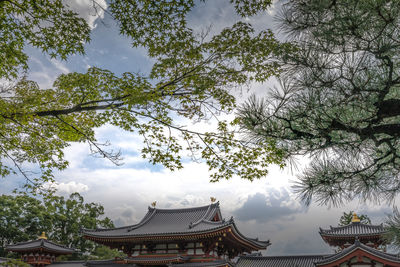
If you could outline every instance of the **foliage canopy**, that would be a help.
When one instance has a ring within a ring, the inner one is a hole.
[[[14,259],[8,259],[7,261],[0,263],[0,266],[9,267],[29,267],[30,265],[20,260]]]
[[[230,1],[242,19],[218,33],[196,32],[187,25],[187,14],[196,7],[196,1],[166,0],[159,1],[141,0],[134,1],[114,0],[108,2],[107,14],[113,17],[120,27],[120,33],[130,38],[134,47],[140,46],[146,48],[149,55],[155,62],[148,76],[127,71],[119,76],[108,70],[95,67],[89,68],[86,73],[71,73],[58,76],[51,88],[40,88],[36,82],[20,76],[20,69],[26,69],[28,56],[23,51],[24,45],[29,44],[52,56],[64,59],[72,53],[84,53],[84,44],[90,40],[88,25],[59,0],[49,1],[1,0],[0,5],[1,41],[0,52],[6,60],[0,64],[1,79],[19,78],[7,83],[3,81],[0,91],[0,175],[21,174],[27,179],[30,187],[37,189],[42,183],[53,179],[53,169],[64,170],[69,163],[64,159],[63,149],[73,142],[88,142],[94,155],[110,159],[113,163],[120,164],[120,153],[105,148],[95,137],[95,128],[104,125],[114,125],[126,131],[138,133],[144,140],[142,155],[152,163],[160,163],[172,170],[182,168],[182,152],[188,153],[193,159],[206,161],[212,173],[211,180],[228,179],[236,174],[243,178],[251,179],[260,178],[267,173],[266,167],[273,163],[283,165],[284,154],[276,147],[274,142],[263,140],[256,143],[241,141],[232,129],[237,122],[233,121],[233,126],[225,121],[218,121],[218,130],[211,132],[198,132],[176,123],[178,117],[197,122],[208,120],[222,112],[229,113],[235,106],[234,88],[242,87],[253,81],[262,82],[279,72],[279,64],[274,58],[278,55],[292,51],[292,46],[287,43],[280,43],[269,30],[256,32],[249,23],[243,22],[244,18],[266,10],[271,4],[270,0]],[[33,163],[41,169],[33,174],[25,167],[26,163]],[[101,8],[94,0],[94,7]]]
[[[280,14],[281,28],[298,48],[297,52],[281,57],[282,71],[280,78],[281,86],[274,89],[268,99],[260,100],[254,97],[242,107],[239,115],[243,127],[252,139],[263,140],[274,140],[278,146],[286,151],[288,156],[307,155],[311,156],[311,163],[300,176],[296,189],[303,201],[309,205],[312,199],[321,204],[340,204],[358,197],[364,200],[392,200],[400,188],[400,57],[400,2],[388,0],[368,0],[364,1],[342,0],[294,0],[286,3]]]
[[[67,198],[60,196],[51,196],[41,200],[25,195],[18,195],[14,196],[8,195],[0,195],[0,256],[6,256],[4,249],[6,245],[14,243],[37,239],[38,235],[44,231],[50,240],[77,249],[82,252],[93,252],[95,248],[95,244],[83,238],[80,233],[81,227],[93,229],[98,228],[107,228],[114,227],[113,223],[108,217],[102,218],[104,214],[104,209],[99,203],[86,203],[83,198],[79,193],[73,193]]]
[[[386,234],[384,236],[388,244],[389,244],[398,250],[400,249],[400,215],[399,211],[397,207],[393,207],[393,213],[388,215],[385,221],[386,230],[387,230]]]

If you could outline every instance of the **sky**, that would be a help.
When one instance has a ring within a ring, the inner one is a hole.
[[[210,184],[208,168],[205,164],[185,161],[183,170],[172,172],[158,165],[154,166],[141,157],[140,150],[143,140],[138,136],[110,126],[105,126],[96,130],[96,137],[101,141],[109,140],[114,148],[120,149],[124,158],[122,166],[116,166],[104,159],[94,158],[89,155],[89,147],[85,144],[73,144],[64,151],[69,164],[67,170],[56,174],[56,186],[60,195],[67,195],[74,192],[82,193],[86,201],[97,202],[105,207],[106,216],[110,217],[117,226],[135,224],[144,216],[150,203],[157,201],[157,208],[176,208],[208,205],[211,197],[215,197],[220,203],[223,216],[229,218],[233,216],[241,232],[250,237],[257,237],[261,240],[270,240],[272,244],[263,254],[268,255],[312,254],[329,253],[334,250],[324,243],[318,233],[320,227],[336,226],[342,213],[352,210],[369,216],[374,224],[382,223],[386,214],[391,212],[391,205],[387,204],[378,205],[371,203],[363,203],[355,200],[340,207],[317,206],[314,202],[308,208],[299,202],[291,187],[296,180],[296,176],[309,162],[309,158],[298,158],[298,169],[286,168],[282,170],[272,165],[268,177],[251,182],[234,177],[230,180]],[[118,27],[107,14],[101,13],[95,16],[89,0],[69,0],[68,5],[88,21],[92,29],[91,37],[92,41],[86,45],[86,54],[82,56],[74,55],[63,61],[52,59],[29,46],[25,49],[30,57],[30,67],[29,78],[38,82],[43,87],[50,87],[58,74],[73,72],[84,72],[92,66],[108,69],[119,75],[126,71],[148,73],[153,65],[144,48],[132,48],[130,40],[118,34]],[[225,27],[231,25],[239,19],[227,0],[214,0],[199,4],[189,16],[189,24],[197,31],[212,25],[212,31],[218,32]],[[280,5],[276,2],[271,10],[246,20],[258,29],[275,28],[273,17]],[[16,177],[10,177],[0,181],[0,193],[11,193],[12,189],[23,182]],[[254,84],[249,90],[259,95],[264,95],[273,82],[262,84]],[[105,0],[98,0],[106,8]]]

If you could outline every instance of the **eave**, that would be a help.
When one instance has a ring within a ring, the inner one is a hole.
[[[190,233],[177,233],[161,235],[162,234],[150,235],[135,236],[119,237],[104,237],[92,236],[85,234],[84,235],[85,238],[99,243],[111,245],[112,244],[124,243],[141,244],[145,242],[168,243],[172,243],[182,241],[214,240],[220,238],[227,238],[233,240],[238,243],[247,250],[250,251],[266,249],[270,245],[269,241],[265,242],[259,241],[255,241],[247,238],[240,233],[237,229],[234,224],[230,224],[215,230],[211,231]]]
[[[66,255],[71,254],[75,252],[75,250],[55,243],[42,239],[41,240],[37,240],[19,243],[13,245],[9,245],[4,248],[8,251],[11,251],[19,253],[22,253],[27,252],[25,253],[33,252],[50,253],[54,255]],[[34,242],[39,243],[33,246],[29,246],[29,244],[36,243]],[[55,248],[47,247],[49,246],[55,246]]]
[[[359,264],[365,263],[362,258],[365,257],[377,262],[385,264],[383,265],[385,266],[400,267],[400,258],[396,256],[382,252],[364,245],[357,240],[356,243],[350,247],[342,251],[316,263],[315,265],[321,267],[333,267],[338,266],[343,263],[347,262],[356,257]]]

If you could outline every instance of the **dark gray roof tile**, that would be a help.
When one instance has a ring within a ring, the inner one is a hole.
[[[46,267],[79,267],[83,267],[87,266],[84,264],[87,262],[83,261],[62,261],[60,262],[54,262],[49,265],[46,265]]]
[[[236,265],[238,267],[313,267],[328,264],[336,261],[350,254],[356,250],[360,249],[379,258],[387,260],[396,263],[400,263],[400,258],[398,255],[386,253],[363,244],[357,240],[354,244],[338,253],[329,255],[309,255],[287,256],[261,256],[255,255],[241,256],[238,261]]]
[[[38,239],[33,241],[23,242],[6,246],[6,250],[18,252],[21,251],[33,251],[37,250],[41,248],[55,253],[64,254],[70,254],[74,252],[75,250],[62,245],[60,245],[45,239]]]
[[[372,225],[360,223],[351,223],[351,224],[344,226],[336,227],[332,227],[331,225],[330,229],[324,229],[320,228],[320,234],[323,236],[358,236],[379,235],[380,235],[386,232],[382,224],[378,225]]]
[[[222,226],[226,223],[222,221],[209,224],[203,222],[212,220],[216,213],[220,213],[219,206],[219,202],[208,206],[185,209],[157,209],[149,207],[149,211],[139,223],[134,225],[119,228],[109,229],[83,230],[83,233],[101,237],[116,236],[122,237],[127,236],[137,236],[153,234],[172,234],[196,232]]]
[[[178,255],[174,256],[170,256],[152,257],[140,257],[142,256],[127,258],[127,261],[130,263],[142,265],[157,264],[162,264],[179,263],[184,261],[184,259],[182,256]]]
[[[235,264],[229,261],[223,260],[215,260],[217,261],[210,262],[206,262],[188,263],[178,264],[174,264],[171,266],[182,267],[223,267],[228,266],[232,267],[236,266]]]
[[[99,238],[120,238],[133,237],[174,235],[178,236],[187,234],[202,233],[213,231],[227,227],[232,226],[238,234],[249,242],[257,246],[265,247],[269,245],[269,241],[264,242],[254,239],[250,239],[240,234],[235,225],[233,219],[226,221],[224,220],[212,221],[215,216],[222,218],[218,201],[217,203],[206,206],[193,208],[177,209],[162,209],[150,208],[142,220],[137,224],[129,226],[111,229],[83,229],[83,235]]]
[[[92,267],[115,267],[119,266],[124,267],[139,267],[135,264],[117,263],[116,264],[115,260],[90,260],[86,262],[85,266]]]
[[[236,265],[238,267],[315,267],[315,262],[319,261],[327,255],[310,255],[288,256],[256,256],[252,255],[250,256],[241,256],[238,261]]]
[[[363,244],[360,241],[356,240],[354,244],[338,253],[325,258],[317,262],[317,266],[333,262],[341,258],[342,258],[358,249],[364,250],[366,252],[376,256],[382,259],[385,259],[394,262],[400,263],[400,258],[398,255],[386,253]]]

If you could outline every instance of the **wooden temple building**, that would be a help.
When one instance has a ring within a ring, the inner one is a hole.
[[[7,251],[15,252],[19,254],[21,258],[21,260],[33,266],[38,267],[49,265],[55,262],[56,258],[61,255],[66,255],[74,253],[75,250],[55,243],[48,240],[44,232],[43,232],[41,236],[36,240],[14,244],[6,246]]]
[[[263,256],[257,251],[264,250],[270,245],[270,241],[262,241],[247,237],[239,231],[233,219],[223,220],[218,202],[206,206],[182,209],[159,209],[154,207],[149,207],[148,211],[138,224],[110,229],[86,229],[82,231],[84,237],[97,243],[121,250],[126,253],[126,257],[121,259],[55,262],[57,255],[71,254],[74,250],[54,243],[47,240],[44,234],[37,240],[7,246],[7,250],[19,253],[24,261],[35,267],[43,266],[50,267],[130,267],[164,266],[191,267],[365,267],[369,266],[378,267],[400,267],[400,255],[386,253],[384,239],[385,229],[383,225],[362,224],[355,214],[349,225],[322,229],[319,232],[323,240],[337,252],[321,255],[267,256]],[[5,259],[0,259],[0,263]]]
[[[390,254],[385,252],[383,235],[385,232],[383,225],[370,225],[361,223],[355,213],[352,220],[349,225],[337,227],[330,227],[330,229],[320,229],[320,234],[323,240],[331,246],[337,249],[337,253],[324,255],[307,255],[285,256],[262,256],[259,254],[242,255],[236,263],[237,267],[365,267],[369,266],[382,267],[400,267],[400,256],[396,254]]]
[[[168,266],[175,265],[183,267],[188,266],[234,266],[232,259],[243,254],[265,249],[270,245],[270,241],[262,241],[247,237],[239,231],[233,219],[226,220],[222,218],[218,201],[207,206],[181,209],[160,209],[150,206],[146,215],[138,224],[112,229],[86,229],[82,232],[84,237],[97,243],[124,251],[129,256],[120,263],[135,264],[139,266]]]
[[[384,240],[382,237],[385,232],[385,230],[382,224],[378,225],[362,224],[360,220],[354,212],[351,224],[344,226],[334,227],[330,226],[330,229],[322,229],[321,227],[319,233],[324,241],[333,247],[338,247],[342,250],[354,244],[356,239],[361,243],[373,248],[377,249],[384,244]]]

